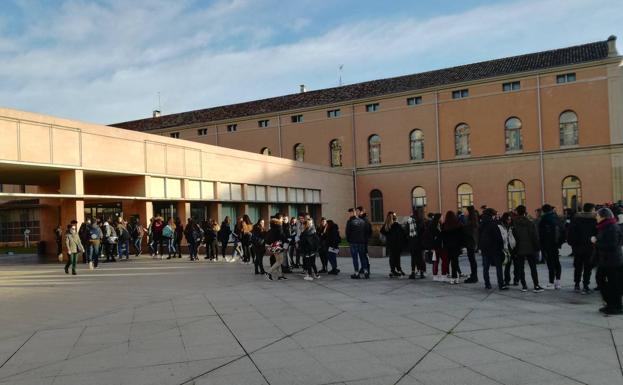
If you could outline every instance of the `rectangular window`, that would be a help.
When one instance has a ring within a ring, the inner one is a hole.
[[[172,132],[169,134],[171,138],[178,138],[180,137],[180,133],[178,132]]]
[[[327,111],[327,117],[330,118],[336,118],[340,116],[341,114],[341,113],[340,109],[333,109],[335,110],[331,110]]]
[[[269,125],[269,120],[259,120],[258,123],[258,127],[263,128],[268,127]]]
[[[407,105],[411,106],[421,104],[422,102],[422,98],[421,96],[417,96],[415,97],[411,97],[407,98]]]
[[[503,83],[503,90],[504,92],[515,91],[520,90],[520,82],[518,81],[513,81],[515,82],[511,82]]]
[[[301,114],[297,115],[295,115],[291,116],[291,122],[294,123],[302,123],[303,121],[303,115]]]
[[[282,202],[286,202],[287,199],[286,194],[286,188],[284,187],[277,187],[277,201]]]
[[[197,132],[198,136],[206,136],[208,131],[208,129],[206,128],[200,128],[202,129],[198,129]]]
[[[237,131],[237,124],[228,124],[227,127],[227,131],[229,132],[233,132]]]
[[[463,90],[458,90],[452,91],[452,98],[455,99],[465,98],[469,96],[469,92],[468,89],[461,89]]]
[[[372,104],[367,104],[365,108],[366,108],[366,112],[374,112],[378,111],[380,107],[379,103],[370,103]]]
[[[557,75],[556,80],[557,83],[559,84],[563,83],[567,83],[576,81],[576,74],[574,73],[569,73],[565,74]]]

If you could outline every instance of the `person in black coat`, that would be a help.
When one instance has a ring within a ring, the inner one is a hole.
[[[404,231],[401,225],[397,222],[397,218],[395,212],[389,211],[384,224],[380,231],[380,233],[384,235],[386,239],[386,245],[389,252],[389,256],[390,272],[389,277],[391,278],[403,276],[405,275],[401,268],[401,253],[405,239]]]
[[[591,259],[593,251],[592,237],[597,235],[597,222],[595,216],[595,205],[591,203],[584,203],[582,212],[576,213],[572,219],[567,232],[567,242],[572,248],[574,259],[574,273],[575,291],[580,292],[580,282],[582,279],[583,285],[582,294],[589,294],[590,290],[589,286],[592,269]]]
[[[525,261],[527,260],[529,265],[535,294],[543,291],[539,284],[538,273],[536,265],[537,261],[538,252],[540,248],[536,226],[527,216],[527,211],[525,206],[519,205],[516,209],[517,216],[513,219],[513,234],[516,242],[515,253],[517,272],[518,277],[524,288],[526,287],[525,274]]]
[[[495,266],[499,290],[508,290],[508,286],[504,285],[503,268],[502,264],[504,253],[504,242],[496,219],[497,211],[491,208],[484,209],[479,230],[479,246],[482,254],[483,264],[483,276],[486,289],[491,289],[489,274],[489,268],[491,265]]]
[[[278,273],[278,280],[285,280],[287,279],[283,274],[281,267],[284,255],[284,245],[287,241],[287,238],[283,230],[282,214],[278,214],[271,218],[268,231],[265,238],[265,244],[269,246],[269,250],[275,258],[275,262],[271,266],[266,276],[268,280],[274,280],[273,275]]]
[[[623,314],[621,295],[622,295],[623,265],[623,233],[617,224],[617,220],[610,209],[606,208],[602,208],[597,213],[597,236],[590,239],[595,245],[595,250],[598,264],[599,280],[598,284],[601,289],[602,297],[606,305],[598,310],[607,315]]]
[[[231,220],[229,216],[226,216],[221,225],[220,229],[218,233],[218,239],[221,244],[222,256],[224,260],[226,257],[226,250],[232,230],[231,229]]]
[[[559,255],[559,250],[564,241],[564,225],[556,213],[553,206],[545,203],[542,207],[543,214],[538,224],[539,232],[539,237],[543,253],[547,266],[549,274],[549,282],[545,289],[560,289],[561,267]]]
[[[470,265],[470,277],[463,282],[468,283],[478,283],[477,263],[475,253],[478,248],[478,236],[480,217],[474,206],[469,205],[466,209],[468,214],[465,217],[465,223],[463,229],[465,240],[465,246],[467,250],[467,254]]]
[[[337,257],[339,250],[339,245],[341,241],[338,225],[332,220],[327,220],[327,225],[324,233],[323,231],[324,241],[327,248],[327,257],[328,261],[332,268],[327,274],[336,275],[341,271],[337,268]]]
[[[451,272],[450,284],[455,284],[459,283],[459,257],[461,253],[461,250],[464,244],[464,233],[462,227],[462,225],[453,211],[448,211],[445,216],[441,231],[441,235],[443,246],[450,262]]]
[[[263,219],[259,219],[253,227],[251,235],[251,246],[253,250],[253,254],[255,255],[254,264],[255,270],[255,274],[266,274],[263,264],[263,260],[265,253],[266,249],[265,242],[266,233],[265,226],[265,222]]]

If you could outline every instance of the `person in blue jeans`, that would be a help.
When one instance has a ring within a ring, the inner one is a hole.
[[[484,210],[481,219],[481,224],[479,230],[479,245],[482,255],[483,263],[483,276],[486,289],[491,289],[491,285],[489,275],[489,269],[491,265],[495,266],[499,290],[508,290],[509,288],[504,282],[503,270],[502,265],[504,253],[504,241],[496,219],[497,211],[491,207]]]
[[[366,222],[362,219],[356,216],[354,208],[350,208],[348,211],[350,217],[346,224],[346,236],[347,240],[350,245],[351,256],[353,260],[354,274],[351,275],[351,279],[358,279],[362,278],[369,279],[370,271],[370,267],[366,249],[367,244],[366,229]]]
[[[87,259],[89,263],[89,268],[92,269],[97,268],[99,263],[99,258],[101,255],[101,243],[103,238],[103,234],[100,228],[99,220],[95,221],[89,225],[89,234],[87,246]]]

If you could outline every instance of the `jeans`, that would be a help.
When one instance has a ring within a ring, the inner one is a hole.
[[[221,241],[221,253],[224,260],[226,255],[226,250],[228,243],[227,241]]]
[[[215,239],[213,240],[206,240],[206,255],[207,259],[212,260],[217,260],[218,258],[218,244],[216,240]]]
[[[115,260],[115,256],[117,249],[116,243],[111,243],[107,241],[105,241],[104,245],[104,249],[107,262],[108,261],[112,260],[113,261]]]
[[[504,280],[506,285],[509,285],[511,280],[511,266],[513,269],[513,277],[514,275],[513,282],[515,283],[519,282],[519,279],[517,265],[516,256],[512,257],[511,257],[508,264],[504,266]]]
[[[582,280],[584,288],[589,286],[592,271],[591,256],[591,251],[586,252],[582,250],[574,250],[574,281],[576,285],[580,285],[579,284]]]
[[[117,244],[117,253],[120,259],[123,256],[125,256],[127,260],[129,257],[129,240],[123,241],[119,240]]]
[[[448,252],[448,258],[450,263],[451,271],[451,275],[453,279],[459,278],[458,277],[460,273],[459,262],[459,258],[461,251],[460,249],[449,249]]]
[[[169,256],[173,255],[174,257],[176,252],[175,245],[175,240],[172,238],[168,238],[167,241],[168,248],[168,252]]]
[[[319,253],[319,257],[321,262],[322,268],[322,270],[327,270],[328,259],[327,258],[327,248],[323,246],[323,247],[320,248]]]
[[[337,257],[336,253],[328,251],[327,254],[327,258],[332,268],[332,270],[336,270],[337,268]]]
[[[527,258],[531,274],[532,280],[534,288],[539,287],[538,273],[536,265],[537,254],[533,254],[531,255],[517,255],[515,258],[516,273],[516,277],[521,283],[523,287],[527,287],[525,279],[525,261]]]
[[[487,288],[491,287],[489,275],[489,266],[494,265],[496,269],[497,280],[498,282],[498,287],[501,288],[504,286],[503,276],[503,272],[501,256],[488,256],[483,254],[482,259],[483,257],[483,276],[485,284]]]
[[[88,244],[87,249],[87,258],[88,262],[93,262],[94,266],[97,267],[99,262],[99,258],[101,253],[101,244],[96,245],[94,244]]]
[[[189,251],[190,259],[193,260],[196,258],[197,258],[197,243],[196,243],[193,241],[192,241],[188,243],[188,247]]]
[[[552,246],[542,250],[544,255],[548,270],[549,274],[549,280],[550,284],[553,284],[555,279],[560,281],[561,273],[561,266],[559,256],[559,250],[556,246]]]
[[[264,245],[260,245],[256,246],[253,246],[253,252],[255,256],[254,262],[255,272],[256,273],[265,273],[264,267],[263,264],[263,259],[265,252],[266,249]]]
[[[317,275],[317,269],[315,259],[316,261],[316,253],[312,253],[311,255],[305,255],[304,258],[307,274],[311,276],[313,275]]]
[[[358,243],[351,243],[350,248],[351,256],[353,261],[353,265],[355,273],[364,273],[369,272],[369,261],[366,252],[366,245]],[[359,267],[359,262],[361,262],[361,270]]]
[[[177,253],[181,259],[181,244],[182,238],[174,238],[174,257]]]
[[[138,256],[141,254],[142,250],[142,237],[139,236],[132,241],[132,243],[135,249],[135,255]]]

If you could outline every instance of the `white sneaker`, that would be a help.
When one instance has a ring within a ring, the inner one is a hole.
[[[311,276],[307,275],[303,278],[303,279],[307,281],[313,281],[313,278]]]
[[[555,280],[554,287],[555,290],[560,290],[561,288],[560,280]]]
[[[545,288],[547,290],[553,290],[555,286],[554,284],[550,283],[548,283]]]
[[[89,264],[89,269],[92,270],[94,269],[94,265],[92,261],[90,261]]]
[[[452,279],[452,277],[449,281],[450,284],[453,285],[457,284],[457,282],[458,284],[457,279]]]

